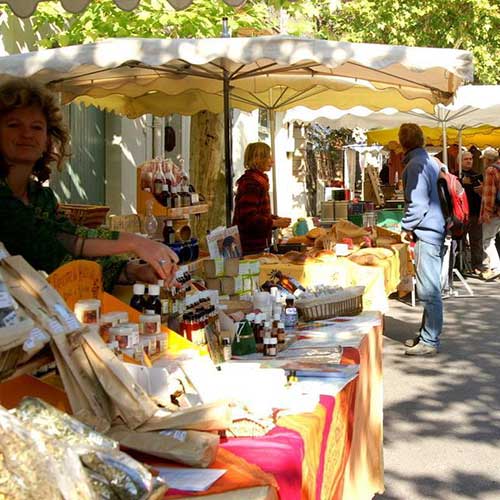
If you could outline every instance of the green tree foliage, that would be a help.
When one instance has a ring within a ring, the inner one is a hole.
[[[317,19],[319,35],[326,38],[356,42],[394,44],[412,46],[426,46],[446,48],[457,48],[471,51],[474,55],[476,83],[491,84],[500,83],[500,0],[353,0],[343,2],[342,8],[333,11],[328,7],[329,1],[323,1]]]
[[[474,54],[476,83],[500,83],[500,0],[272,0],[249,0],[242,8],[234,9],[220,0],[196,0],[187,10],[175,11],[166,0],[141,0],[139,7],[131,12],[125,12],[116,7],[111,0],[93,0],[83,13],[76,15],[67,14],[58,3],[46,2],[40,4],[34,17],[35,28],[50,25],[54,33],[40,40],[40,48],[92,42],[103,38],[132,36],[149,37],[220,37],[222,17],[226,16],[233,31],[244,28],[259,32],[278,32],[283,14],[287,17],[286,27],[289,34],[358,42],[457,48],[469,50]]]
[[[257,33],[264,31],[277,33],[279,28],[279,9],[287,2],[254,0],[247,2],[241,9],[234,9],[220,0],[196,0],[189,8],[176,12],[166,0],[141,0],[138,8],[128,13],[116,7],[111,0],[94,0],[83,13],[75,15],[67,13],[58,3],[46,3],[40,4],[34,17],[35,28],[50,25],[54,33],[40,41],[40,47],[53,47],[93,42],[105,38],[133,36],[140,37],[164,37],[173,38],[216,37],[221,35],[221,21],[223,17],[228,17],[230,29],[235,31],[241,28],[248,28]],[[302,2],[290,3],[289,8],[291,19],[289,26],[289,32],[296,35],[313,32],[316,22],[314,17],[306,16],[305,12],[318,14],[311,0]]]

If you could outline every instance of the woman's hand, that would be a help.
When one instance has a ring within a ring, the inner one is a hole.
[[[289,226],[291,222],[291,220],[290,218],[286,218],[278,217],[279,218],[273,219],[273,227],[276,228],[285,228]]]
[[[171,249],[162,243],[151,240],[140,236],[134,235],[135,237],[132,241],[131,249],[139,258],[148,263],[151,268],[155,271],[159,279],[164,279],[166,286],[171,286],[175,280],[175,274],[177,270],[178,257]]]

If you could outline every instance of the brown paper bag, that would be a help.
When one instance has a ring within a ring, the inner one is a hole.
[[[129,428],[135,429],[150,419],[157,411],[158,407],[147,394],[134,380],[122,362],[108,349],[99,335],[95,332],[88,330],[82,336],[84,341],[83,345],[87,358],[104,390],[113,403],[118,415],[122,418]]]
[[[132,431],[125,426],[115,426],[106,434],[113,439],[120,442],[121,445],[134,450],[146,453],[153,456],[173,461],[194,467],[200,467],[205,468],[210,466],[214,462],[219,444],[219,435],[210,433],[194,431],[184,431],[174,430],[155,432],[144,432]]]
[[[77,334],[72,336],[62,335],[53,336],[52,346],[59,369],[64,369],[65,375],[61,374],[65,388],[69,392],[74,394],[69,398],[72,409],[75,414],[81,411],[87,411],[91,409],[93,414],[100,419],[110,423],[114,416],[113,410],[110,399],[99,382],[87,358],[82,346],[81,336]],[[83,402],[78,401],[81,397],[85,398]]]
[[[172,412],[168,412],[164,410],[160,410],[149,420],[136,430],[140,432],[171,429],[177,429],[207,431],[215,431],[228,429],[232,422],[232,416],[231,411],[227,402],[214,402]]]

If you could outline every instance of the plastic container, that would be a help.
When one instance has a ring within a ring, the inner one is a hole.
[[[76,302],[74,310],[76,316],[79,321],[84,324],[99,324],[100,319],[101,301],[97,299],[87,299],[85,300],[80,300]]]
[[[139,336],[138,329],[134,328],[131,323],[110,328],[109,331],[110,342],[117,341],[120,349],[131,349],[135,347],[139,342]]]
[[[168,334],[164,333],[160,333],[156,335],[156,352],[158,353],[162,353],[167,351],[168,349]]]
[[[149,356],[151,356],[155,354],[157,349],[156,344],[156,335],[146,335],[140,337],[140,341],[139,343],[142,347],[145,353]]]
[[[112,313],[107,313],[102,315],[100,321],[100,334],[102,339],[107,343],[109,339],[109,329],[118,325],[119,323],[119,313],[115,312],[110,312]]]
[[[139,333],[142,335],[154,335],[161,332],[161,316],[157,314],[146,314],[139,316]]]

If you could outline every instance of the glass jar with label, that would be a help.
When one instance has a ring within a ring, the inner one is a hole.
[[[266,337],[268,338],[264,338],[264,356],[269,357],[275,357],[277,354],[277,347],[278,339],[273,337]]]

